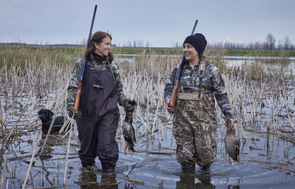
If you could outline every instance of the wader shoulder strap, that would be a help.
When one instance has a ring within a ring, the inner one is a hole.
[[[106,71],[111,71],[113,77],[114,83],[115,85],[115,80],[116,82],[115,77],[113,71],[110,66],[111,63],[107,58],[106,63]]]
[[[108,60],[106,60],[106,71],[112,71],[110,67],[110,64]]]
[[[91,61],[89,59],[86,64],[85,69],[88,70],[91,68]]]

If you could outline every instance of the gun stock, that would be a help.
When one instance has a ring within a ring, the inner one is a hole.
[[[175,79],[174,86],[172,94],[170,101],[170,104],[168,106],[174,109],[176,100],[177,93],[178,89],[178,85],[179,81],[177,80],[176,80]]]
[[[179,66],[175,77],[174,86],[172,93],[171,100],[170,98],[170,103],[171,104],[167,105],[173,109],[175,108],[176,98],[178,89],[179,79],[180,81],[180,76],[182,71],[185,58],[185,57],[183,54],[182,60]],[[192,31],[191,35],[193,35],[197,24],[198,22],[198,20],[196,20]]]
[[[80,74],[78,80],[78,87],[74,106],[76,110],[79,110],[80,99],[82,87],[82,82],[84,71],[86,64],[86,59],[85,55],[84,55],[82,63],[81,68]],[[97,7],[97,4],[96,6],[95,4],[94,11],[91,24],[90,29],[90,30],[87,42],[85,49],[85,51],[88,49],[89,43],[92,35],[92,31],[94,23]]]
[[[76,96],[75,101],[75,105],[74,106],[76,110],[79,110],[80,99],[82,87],[82,83],[78,83],[78,87]]]

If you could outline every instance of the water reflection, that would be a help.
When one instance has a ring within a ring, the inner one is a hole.
[[[215,183],[211,181],[211,176],[215,174],[209,169],[201,169],[196,171],[191,174],[182,174],[178,177],[180,177],[180,180],[176,182],[176,189],[213,189],[218,188],[216,187],[221,185],[214,185]],[[226,185],[228,189],[238,189],[241,187],[238,185]],[[215,171],[219,172],[216,170],[215,170]]]
[[[50,186],[54,186],[53,181],[52,183],[49,177],[50,177],[50,171],[46,170],[49,169],[44,167],[46,167],[45,165],[46,163],[42,160],[44,159],[40,158],[41,167],[41,171],[42,179],[41,186],[43,187],[45,186],[45,182],[43,181],[45,181],[43,177],[44,176],[47,182],[47,184],[48,182]]]
[[[97,175],[96,174],[91,172],[87,173],[82,171],[82,172],[79,177],[79,181],[80,187],[82,189],[90,188],[94,188],[98,187],[97,179]]]
[[[193,175],[180,175],[180,181],[177,181],[176,184],[176,189],[193,189],[200,188],[213,189],[217,188],[211,183],[211,176],[203,175],[197,175],[199,176]],[[195,180],[197,178],[198,180],[195,184]]]
[[[102,174],[101,179],[102,186],[104,186],[110,189],[118,189],[118,183],[116,181],[116,174],[110,174],[112,175],[106,174]]]
[[[79,177],[79,181],[80,187],[82,189],[100,188],[117,189],[118,189],[118,184],[116,180],[116,175],[115,173],[111,174],[101,174],[100,181],[98,181],[98,177],[100,176],[93,172],[83,172],[83,170]]]

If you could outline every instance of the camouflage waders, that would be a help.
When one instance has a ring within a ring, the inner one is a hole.
[[[181,164],[183,168],[194,167],[196,162],[199,166],[208,167],[215,161],[217,150],[216,140],[217,124],[214,111],[215,110],[214,106],[210,107],[203,108],[203,105],[207,104],[208,97],[206,97],[204,92],[201,92],[202,99],[196,100],[200,94],[199,92],[195,93],[178,93],[177,103],[174,118],[173,132],[175,137],[177,146],[176,153],[177,161]],[[196,98],[194,99],[193,94]]]
[[[230,104],[227,95],[226,87],[217,67],[203,57],[202,57],[199,64],[194,66],[194,69],[187,63],[184,65],[182,75],[179,81],[178,91],[174,113],[173,128],[174,136],[176,140],[177,148],[176,154],[178,162],[181,163],[183,170],[193,170],[196,162],[199,166],[207,167],[215,161],[217,150],[216,138],[217,132],[217,122],[215,114],[215,99],[226,119],[229,118],[233,118]],[[171,74],[167,80],[164,92],[164,98],[166,102],[171,96],[173,89],[175,76],[179,67],[175,67]]]

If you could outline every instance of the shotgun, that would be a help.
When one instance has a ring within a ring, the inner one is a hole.
[[[78,87],[74,106],[77,111],[79,110],[80,99],[82,87],[82,81],[85,68],[86,62],[86,58],[84,53],[82,64],[81,67],[81,69],[78,81]],[[97,8],[97,4],[96,6],[95,4],[94,11],[91,24],[90,29],[90,30],[88,38],[86,45],[86,47],[85,52],[88,49],[89,43],[92,36],[92,31],[95,18]]]
[[[172,108],[173,110],[175,107],[176,98],[177,94],[179,81],[181,73],[183,69],[184,64],[185,56],[183,55],[181,62],[179,66],[175,77],[174,86],[172,93],[171,99],[170,100],[170,104],[168,106]],[[197,24],[198,22],[198,20],[196,20],[192,31],[191,35],[193,35]]]

